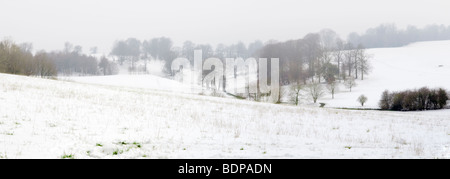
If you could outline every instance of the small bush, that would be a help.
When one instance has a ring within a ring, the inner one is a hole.
[[[380,99],[379,106],[380,108],[385,110],[390,109],[391,102],[392,100],[391,95],[390,95],[388,90],[385,90],[382,94],[381,101]]]
[[[60,157],[63,159],[75,159],[75,156],[72,154],[64,154],[64,155]]]
[[[364,105],[367,101],[368,99],[365,95],[361,95],[357,100],[361,105],[361,106],[365,106]]]

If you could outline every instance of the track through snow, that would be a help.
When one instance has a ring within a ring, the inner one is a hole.
[[[0,158],[189,158],[450,158],[450,110],[403,113],[399,112],[355,111],[290,106],[251,102],[242,100],[221,98],[159,91],[141,88],[118,87],[41,79],[28,77],[0,74]]]

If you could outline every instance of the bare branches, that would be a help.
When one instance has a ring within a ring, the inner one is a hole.
[[[324,96],[325,94],[325,93],[321,84],[316,82],[312,82],[311,84],[307,85],[307,91],[309,95],[312,99],[314,103],[316,103],[318,99]]]

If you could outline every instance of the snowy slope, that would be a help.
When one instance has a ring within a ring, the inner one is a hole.
[[[369,111],[353,111],[307,107],[299,107],[252,102],[240,100],[159,91],[142,88],[119,87],[40,79],[13,75],[0,74],[0,158],[60,158],[64,156],[78,158],[450,158],[450,110],[408,113]]]
[[[72,77],[63,77],[62,79],[64,80],[90,84],[97,84],[111,86],[124,87],[141,88],[157,90],[162,91],[168,91],[182,93],[187,93],[191,90],[191,86],[183,84],[177,81],[164,78],[152,75],[125,75],[99,76]]]
[[[362,94],[366,95],[369,100],[365,107],[372,108],[378,108],[378,102],[383,91],[387,89],[391,91],[395,91],[418,88],[426,86],[433,88],[442,87],[450,90],[450,41],[434,41],[432,42],[425,42],[415,43],[404,47],[394,48],[367,49],[367,53],[373,55],[371,62],[373,70],[363,81],[357,80],[358,86],[352,89],[351,93],[345,87],[341,86],[339,93],[335,95],[335,99],[331,101],[331,95],[328,95],[318,102],[326,102],[328,107],[361,107],[356,100]]]

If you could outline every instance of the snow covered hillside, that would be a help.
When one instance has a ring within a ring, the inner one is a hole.
[[[102,76],[94,76],[74,77],[76,76],[70,77],[65,77],[59,78],[66,81],[71,81],[90,84],[97,84],[110,86],[123,87],[142,88],[155,90],[162,91],[168,91],[182,93],[189,93],[191,89],[191,85],[186,85],[177,81],[168,79],[153,75],[132,75],[120,74],[122,75]]]
[[[390,91],[398,91],[419,88],[426,86],[432,88],[442,87],[450,90],[450,41],[433,41],[431,42],[421,42],[412,44],[404,47],[394,48],[367,49],[367,53],[373,55],[371,62],[373,69],[371,73],[365,77],[364,81],[357,80],[358,87],[353,88],[351,92],[342,85],[339,92],[335,95],[335,99],[331,100],[331,94],[318,101],[327,103],[327,107],[361,107],[356,100],[359,96],[363,94],[369,99],[365,106],[369,108],[378,108],[378,103],[382,93],[386,89]]]
[[[42,79],[19,76],[0,74],[0,158],[450,158],[450,110],[419,112],[407,112],[354,111],[308,107],[300,107],[251,102],[242,100],[203,96],[162,91],[145,88],[119,87]],[[430,62],[421,71],[428,72],[439,63]],[[382,77],[374,73],[366,82],[375,82]],[[431,78],[426,84],[434,84]],[[444,84],[441,79],[437,84]],[[450,65],[444,64],[447,69]]]

